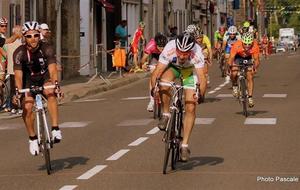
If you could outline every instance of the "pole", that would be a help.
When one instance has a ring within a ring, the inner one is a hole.
[[[143,0],[140,0],[140,19],[138,20],[143,21]]]
[[[61,8],[62,0],[57,0],[56,3],[56,9],[57,13],[56,22],[57,27],[56,28],[56,57],[58,64],[61,64]],[[62,79],[62,71],[59,71],[58,74],[58,81],[61,81]]]

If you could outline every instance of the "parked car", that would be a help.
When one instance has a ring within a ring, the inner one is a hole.
[[[286,45],[281,43],[276,46],[276,51],[275,49],[276,53],[282,52],[286,52]]]

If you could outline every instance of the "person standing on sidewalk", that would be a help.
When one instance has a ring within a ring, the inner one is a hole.
[[[120,40],[121,46],[119,47],[123,48],[126,48],[127,38],[131,36],[129,35],[127,35],[127,31],[126,28],[127,24],[127,20],[122,20],[120,24],[116,27],[115,31],[115,35],[116,39]]]
[[[138,66],[138,61],[139,45],[140,40],[142,40],[144,43],[144,33],[145,23],[141,21],[138,28],[135,32],[131,43],[131,51],[133,55],[133,60],[134,66],[133,71],[136,72],[143,71],[139,65]]]
[[[51,31],[49,29],[48,25],[46,23],[42,23],[41,25],[40,23],[40,31],[41,37],[41,41],[48,43],[50,43],[51,35]]]

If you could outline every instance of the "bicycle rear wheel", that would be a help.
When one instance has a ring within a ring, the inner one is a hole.
[[[158,99],[154,99],[154,111],[153,109],[154,119],[155,119],[159,118],[160,120],[161,116],[161,104]]]
[[[248,116],[247,105],[247,95],[246,91],[247,91],[246,83],[245,79],[241,79],[240,83],[241,87],[242,104],[243,110],[243,114],[246,118]]]
[[[169,161],[170,151],[173,147],[173,142],[172,142],[174,138],[175,120],[175,112],[172,112],[169,123],[167,127],[167,129],[165,135],[165,150],[164,161],[163,170],[163,174],[166,174],[168,163]]]
[[[50,142],[48,142],[47,135],[47,131],[44,129],[45,125],[43,119],[42,112],[39,113],[40,121],[40,128],[41,144],[42,142],[41,147],[45,161],[45,165],[47,172],[48,175],[52,174],[51,173],[51,169],[50,152]]]

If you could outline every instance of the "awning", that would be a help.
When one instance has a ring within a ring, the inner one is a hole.
[[[108,12],[113,12],[114,10],[114,5],[110,4],[112,3],[107,2],[107,0],[98,0],[106,10]]]

